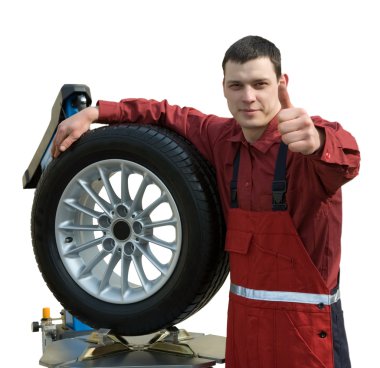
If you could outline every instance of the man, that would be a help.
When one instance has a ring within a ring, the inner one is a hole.
[[[55,158],[88,130],[93,121],[110,124],[128,122],[161,124],[187,137],[215,167],[219,191],[227,224],[226,249],[230,255],[231,286],[227,338],[226,367],[249,367],[280,368],[309,367],[348,368],[350,363],[338,288],[339,276],[341,221],[341,186],[359,173],[359,151],[354,138],[337,123],[328,122],[319,117],[310,117],[305,110],[292,106],[287,91],[288,75],[282,74],[280,52],[273,43],[257,36],[248,36],[238,41],[227,50],[222,64],[224,73],[223,87],[228,106],[233,118],[222,118],[204,114],[192,108],[171,106],[165,101],[160,102],[141,99],[126,99],[119,103],[99,101],[98,106],[85,109],[60,124],[52,149]]]

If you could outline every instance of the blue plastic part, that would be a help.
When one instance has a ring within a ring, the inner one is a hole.
[[[93,330],[93,328],[80,321],[80,320],[73,316],[72,315],[72,314],[65,310],[65,318],[66,326],[75,331],[88,331]]]
[[[73,100],[78,97],[75,95],[70,98],[68,98],[65,102],[64,110],[65,112],[66,118],[67,118],[73,115],[79,111],[78,108],[79,107],[73,106]]]

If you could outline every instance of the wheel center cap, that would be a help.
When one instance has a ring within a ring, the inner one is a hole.
[[[130,236],[131,230],[129,224],[126,222],[121,220],[116,222],[113,227],[113,233],[116,239],[121,240],[121,241],[125,240]]]

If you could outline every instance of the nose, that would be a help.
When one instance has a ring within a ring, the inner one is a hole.
[[[251,103],[256,101],[256,93],[254,89],[251,86],[247,86],[243,91],[243,102],[247,103]]]

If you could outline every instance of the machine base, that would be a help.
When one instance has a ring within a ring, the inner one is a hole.
[[[120,342],[95,344],[91,342],[91,334],[87,333],[86,335],[66,338],[52,342],[45,347],[43,354],[40,360],[40,365],[52,368],[80,368],[84,367],[113,368],[139,368],[143,367],[147,368],[168,367],[186,368],[195,367],[209,367],[213,366],[217,363],[224,363],[225,351],[225,337],[195,333],[189,333],[184,345],[194,353],[192,357],[185,353],[176,352],[172,349],[173,345],[182,345],[182,342],[172,343],[161,339],[159,349],[154,349],[155,343],[150,344],[155,334],[135,337],[124,337],[127,343]],[[103,349],[104,354],[88,354],[95,349]],[[164,350],[167,343],[168,351]]]

